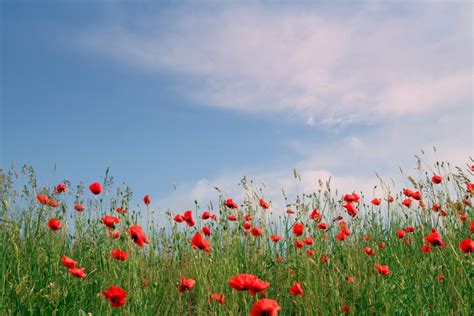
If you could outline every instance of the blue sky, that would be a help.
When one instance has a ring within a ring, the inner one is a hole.
[[[265,183],[267,197],[276,199],[282,187],[291,192],[296,190],[292,175],[293,167],[301,171],[303,178],[302,190],[312,191],[318,178],[330,177],[341,190],[368,189],[375,183],[374,170],[387,177],[396,177],[399,165],[411,170],[415,164],[414,156],[421,149],[439,148],[436,154],[429,150],[427,162],[443,158],[457,164],[467,163],[473,151],[472,42],[472,9],[468,1],[445,4],[426,2],[384,5],[376,2],[359,2],[349,6],[327,3],[270,4],[266,2],[220,4],[216,2],[159,4],[150,2],[34,2],[2,1],[1,31],[1,165],[5,167],[26,163],[35,166],[43,183],[54,183],[64,178],[87,183],[99,179],[108,165],[119,182],[126,181],[139,196],[150,193],[157,207],[191,208],[194,198],[204,202],[217,196],[212,187],[220,185],[236,196],[238,180],[245,175]],[[171,183],[176,183],[178,190],[174,193]]]

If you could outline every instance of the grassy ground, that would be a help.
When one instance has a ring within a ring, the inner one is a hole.
[[[359,213],[353,218],[346,213],[342,194],[337,196],[324,184],[313,194],[301,194],[287,206],[297,213],[287,214],[284,208],[264,210],[259,204],[260,192],[244,182],[246,197],[236,210],[226,207],[223,195],[210,212],[217,215],[216,219],[201,220],[202,210],[196,204],[192,212],[196,224],[192,227],[173,221],[173,217],[184,210],[174,212],[141,207],[141,211],[131,209],[132,192],[127,188],[113,188],[112,178],[107,175],[102,180],[103,193],[94,196],[86,186],[63,182],[68,188],[66,192],[56,194],[54,188],[37,184],[33,169],[25,167],[20,172],[2,171],[0,177],[1,224],[0,249],[0,311],[1,315],[18,314],[62,315],[67,313],[101,315],[114,313],[136,315],[248,315],[253,304],[264,296],[277,301],[281,309],[278,315],[336,315],[348,310],[350,314],[398,315],[472,315],[474,263],[472,255],[463,253],[458,243],[471,236],[473,193],[466,192],[466,182],[472,182],[472,169],[464,167],[452,171],[447,164],[436,164],[433,170],[444,177],[440,185],[431,181],[432,172],[418,171],[418,179],[410,178],[410,189],[422,193],[422,207],[414,198],[410,207],[401,205],[407,197],[401,192],[392,192],[384,185],[385,192],[377,196],[359,194],[361,200],[352,203]],[[270,283],[269,287],[254,297],[247,291],[236,291],[227,282],[238,274],[251,273]],[[126,302],[122,307],[114,308],[101,292],[113,284],[127,291]],[[204,226],[210,227],[210,253],[192,247],[190,240]],[[141,224],[150,241],[141,248],[130,239],[129,226]],[[431,246],[430,254],[421,251],[432,228],[437,228],[446,246]],[[78,278],[68,273],[68,268],[61,264],[62,255],[78,261],[77,267],[85,268],[86,277]],[[120,220],[114,231],[120,231],[121,238],[112,238],[101,219],[102,215],[114,215]],[[245,215],[250,215],[249,223],[262,229],[260,237],[244,232]],[[113,259],[109,253],[117,247],[129,253],[128,259],[124,261]],[[193,289],[180,293],[181,277],[194,279],[196,283]],[[288,288],[296,282],[300,283],[304,292],[303,296],[293,296]],[[343,240],[337,239],[342,221],[346,221],[350,235]],[[41,204],[36,197],[41,194],[59,203],[57,207]],[[209,295],[218,292],[225,296],[224,304],[209,301]],[[294,241],[311,237],[315,244],[297,248]],[[293,227],[297,221],[306,227],[301,237],[294,236]],[[47,222],[54,217],[61,221],[60,230],[50,230]],[[391,273],[383,276],[373,267],[377,264],[388,265]],[[416,229],[402,238],[397,237],[397,231],[412,226]],[[316,207],[323,218],[314,220],[309,216]],[[270,240],[271,233],[282,235],[281,241],[275,243]],[[73,210],[76,203],[82,203],[86,209],[81,212]],[[328,223],[328,230],[317,229],[318,222]],[[370,202],[374,196],[382,200],[378,207]],[[117,214],[118,206],[129,210],[128,214]],[[375,250],[373,257],[365,253],[365,246]],[[237,215],[237,221],[228,221],[228,215]],[[440,210],[433,212],[433,206],[440,203]],[[322,262],[321,256],[329,257],[329,262]],[[392,203],[385,201],[391,196],[395,197]],[[380,241],[385,243],[385,248],[379,248]],[[309,256],[307,250],[312,250],[315,255]]]

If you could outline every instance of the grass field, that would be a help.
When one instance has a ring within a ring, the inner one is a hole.
[[[472,281],[474,270],[472,234],[474,230],[472,201],[474,196],[473,168],[470,163],[455,169],[446,163],[437,163],[429,171],[417,170],[415,176],[407,178],[407,190],[392,190],[382,181],[374,196],[371,192],[334,192],[327,183],[321,183],[312,194],[299,194],[285,206],[275,207],[253,183],[242,181],[245,198],[241,200],[223,195],[207,208],[190,203],[190,210],[166,210],[166,206],[155,208],[141,191],[132,201],[132,191],[126,187],[116,187],[107,173],[98,184],[44,183],[38,183],[33,168],[25,167],[21,170],[3,170],[0,175],[1,225],[0,250],[0,314],[83,315],[125,314],[130,315],[250,315],[336,315],[344,313],[382,315],[472,315],[474,300]]]

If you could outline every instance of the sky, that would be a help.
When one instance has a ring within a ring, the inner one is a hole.
[[[237,183],[244,175],[265,186],[262,196],[277,201],[283,189],[290,194],[315,191],[319,179],[332,179],[332,184],[342,192],[357,190],[371,191],[376,181],[375,172],[387,179],[400,177],[399,166],[412,173],[416,165],[415,157],[423,149],[427,167],[439,159],[465,166],[473,155],[473,8],[470,2],[287,2],[223,2],[18,1],[3,0],[1,4],[0,124],[0,165],[4,168],[26,164],[35,166],[41,184],[55,184],[65,178],[88,183],[101,179],[107,166],[118,182],[130,185],[138,198],[150,193],[154,208],[192,209],[195,199],[203,203],[218,197],[215,186],[222,188],[231,196],[242,196]],[[294,167],[300,172],[303,181],[298,184],[292,176]]]

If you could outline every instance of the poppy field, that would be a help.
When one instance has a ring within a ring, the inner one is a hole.
[[[404,176],[406,182],[395,185],[383,181],[371,192],[337,192],[329,182],[315,182],[314,192],[298,192],[291,198],[283,194],[286,205],[274,204],[256,184],[244,178],[241,183],[243,195],[229,196],[221,190],[216,191],[216,199],[205,206],[191,200],[188,210],[170,210],[149,192],[135,192],[127,186],[115,184],[108,172],[89,183],[72,183],[66,179],[53,183],[39,183],[33,168],[25,166],[20,170],[0,170],[0,315],[62,315],[70,313],[77,315],[332,315],[350,314],[393,315],[472,315],[474,302],[472,280],[474,275],[473,240],[474,165],[470,162],[456,168],[442,161]],[[293,180],[298,181],[300,175],[295,171]]]

